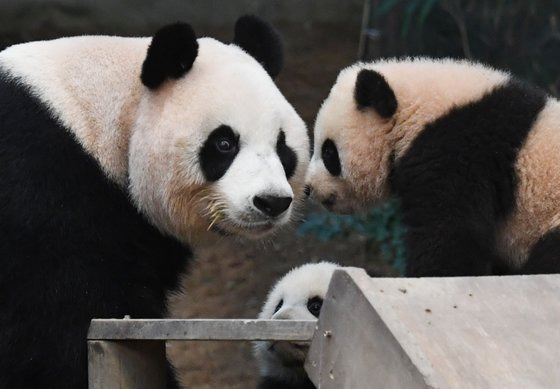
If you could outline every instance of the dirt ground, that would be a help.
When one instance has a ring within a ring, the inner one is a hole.
[[[242,242],[224,239],[213,248],[200,251],[183,283],[184,293],[172,296],[169,303],[171,316],[186,318],[255,318],[271,285],[289,269],[305,262],[326,259],[334,260],[341,264],[363,267],[382,273],[387,272],[382,262],[375,260],[374,253],[365,253],[364,243],[359,237],[323,242],[308,236],[303,237],[297,236],[293,228],[266,242]],[[277,81],[280,88],[311,128],[316,113],[340,69],[356,61],[359,31],[357,27],[350,29],[325,26],[309,28],[305,26],[291,27],[289,31],[282,31],[286,38],[288,51],[284,70]],[[256,383],[257,372],[249,342],[177,342],[169,344],[168,352],[180,374],[184,387],[200,389],[236,389],[253,388]],[[316,205],[308,205],[308,209],[319,210]]]

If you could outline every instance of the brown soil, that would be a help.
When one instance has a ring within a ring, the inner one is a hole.
[[[183,283],[185,293],[170,297],[170,316],[188,318],[255,318],[271,285],[289,269],[305,262],[326,259],[336,260],[340,264],[365,267],[384,274],[388,268],[365,251],[365,243],[358,237],[323,242],[311,237],[299,237],[292,230],[283,232],[267,242],[242,242],[224,239],[212,248],[200,251]],[[358,41],[358,31],[326,26],[311,28],[289,26],[291,31],[282,31],[290,44],[283,74],[277,80],[281,89],[310,127],[318,107],[327,94],[339,70],[355,61]],[[232,388],[254,388],[256,381],[256,366],[252,356],[250,342],[176,342],[169,345],[169,353],[180,374],[185,387],[201,389]],[[319,209],[310,205],[315,210]]]

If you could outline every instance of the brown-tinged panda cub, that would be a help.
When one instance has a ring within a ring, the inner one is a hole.
[[[524,83],[505,72],[472,62],[447,59],[412,58],[356,64],[342,70],[317,116],[314,134],[314,153],[308,172],[308,183],[317,199],[334,212],[351,213],[372,207],[391,195],[400,199],[407,235],[407,276],[452,276],[500,273],[547,273],[560,271],[560,102],[539,89]]]
[[[286,226],[303,195],[303,181],[309,157],[309,143],[305,125],[271,79],[279,73],[282,65],[282,42],[273,28],[255,17],[244,16],[237,21],[232,44],[197,36],[186,22],[163,26],[153,37],[133,38],[106,36],[83,36],[14,45],[0,54],[0,388],[21,389],[38,388],[75,389],[88,387],[86,336],[91,318],[160,318],[166,313],[166,292],[175,288],[191,257],[190,246],[232,235],[257,238]],[[167,387],[178,386],[170,373]]]
[[[259,315],[259,319],[298,320],[312,320],[318,318],[333,272],[340,266],[329,262],[305,264],[293,269],[277,282],[271,290]],[[259,367],[261,377],[258,389],[314,389],[315,387],[308,378],[303,366],[310,343],[302,342],[277,341],[275,342],[263,341],[254,343],[254,351]]]

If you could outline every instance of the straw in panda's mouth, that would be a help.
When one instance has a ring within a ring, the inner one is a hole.
[[[207,231],[211,230],[216,224],[217,223],[225,217],[225,213],[221,210],[218,210],[212,213],[212,219],[207,229]]]

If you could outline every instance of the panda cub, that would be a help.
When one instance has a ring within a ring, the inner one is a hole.
[[[317,199],[334,212],[353,213],[372,207],[392,195],[399,199],[407,232],[407,276],[459,276],[513,273],[547,273],[560,271],[560,102],[537,88],[526,84],[507,73],[472,62],[447,59],[411,58],[359,63],[342,70],[317,116],[314,134],[314,153],[308,172],[308,184]]]
[[[192,255],[190,246],[213,241],[225,235],[259,238],[288,224],[303,196],[303,181],[309,157],[309,141],[304,123],[273,82],[282,65],[282,43],[274,28],[253,16],[244,16],[237,21],[231,45],[211,38],[198,38],[186,22],[163,26],[152,38],[130,38],[107,36],[83,36],[14,45],[0,54],[0,388],[88,388],[86,336],[91,318],[160,318],[166,314],[166,294],[175,288]],[[170,374],[169,388],[178,385]]]
[[[299,320],[313,320],[319,316],[323,300],[326,295],[329,283],[333,273],[339,266],[333,263],[325,262],[306,264],[293,269],[277,282],[270,291],[258,319]],[[309,379],[303,367],[309,346],[309,343],[297,343],[286,341],[266,342],[255,342],[254,351],[259,367],[261,378],[258,389],[314,389],[315,387]]]

